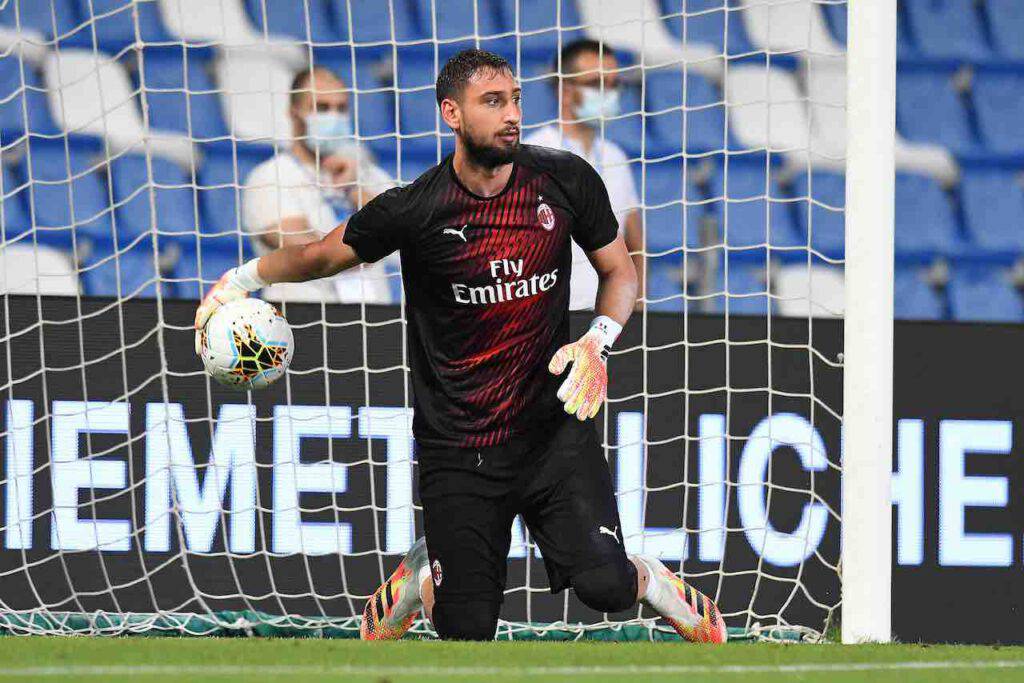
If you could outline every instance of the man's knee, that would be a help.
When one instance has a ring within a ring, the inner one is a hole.
[[[444,640],[483,641],[493,640],[495,636],[500,604],[490,601],[462,601],[435,604],[431,615],[434,627],[439,637]]]
[[[571,578],[571,584],[576,594],[583,603],[596,610],[603,612],[615,612],[627,609],[636,603],[637,591],[637,574],[634,564],[625,557],[620,561],[614,561],[579,573]]]

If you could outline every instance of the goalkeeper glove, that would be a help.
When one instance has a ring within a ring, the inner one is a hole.
[[[194,322],[195,332],[195,351],[197,355],[201,355],[202,345],[202,331],[209,319],[220,306],[226,303],[247,297],[250,293],[268,285],[259,275],[257,267],[258,258],[254,258],[241,266],[227,270],[207,293],[197,309]]]
[[[575,415],[581,421],[594,417],[603,403],[607,392],[607,377],[606,362],[610,348],[623,327],[607,316],[599,316],[593,321],[589,330],[577,341],[561,347],[551,359],[548,369],[552,374],[560,375],[572,360],[572,369],[557,391],[557,398],[563,402],[565,411]]]

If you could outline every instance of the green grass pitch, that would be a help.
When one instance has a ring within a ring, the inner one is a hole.
[[[0,680],[35,681],[227,681],[256,682],[371,681],[376,683],[414,681],[483,681],[487,683],[510,681],[683,681],[690,683],[741,681],[825,681],[833,683],[1024,681],[1024,647],[995,647],[896,645],[871,646],[738,644],[716,647],[667,642],[657,643],[534,642],[458,643],[422,642],[364,643],[350,640],[205,638],[112,638],[0,637]]]

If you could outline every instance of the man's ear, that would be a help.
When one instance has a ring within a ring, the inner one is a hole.
[[[454,131],[458,131],[461,126],[461,111],[455,101],[450,99],[443,99],[440,105],[440,110],[441,116],[445,123]]]

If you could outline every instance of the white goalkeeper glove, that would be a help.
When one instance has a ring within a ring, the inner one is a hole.
[[[588,331],[577,341],[561,347],[551,359],[548,370],[553,374],[560,375],[571,360],[572,368],[558,390],[557,397],[563,402],[565,411],[576,416],[581,421],[595,417],[606,397],[608,383],[606,365],[609,350],[623,327],[607,316],[597,316]]]
[[[231,269],[224,273],[203,298],[196,312],[194,324],[195,330],[195,351],[197,355],[201,354],[202,347],[201,343],[202,331],[212,314],[222,305],[229,302],[247,297],[251,293],[268,285],[259,275],[257,267],[258,258],[254,258],[241,266]]]

